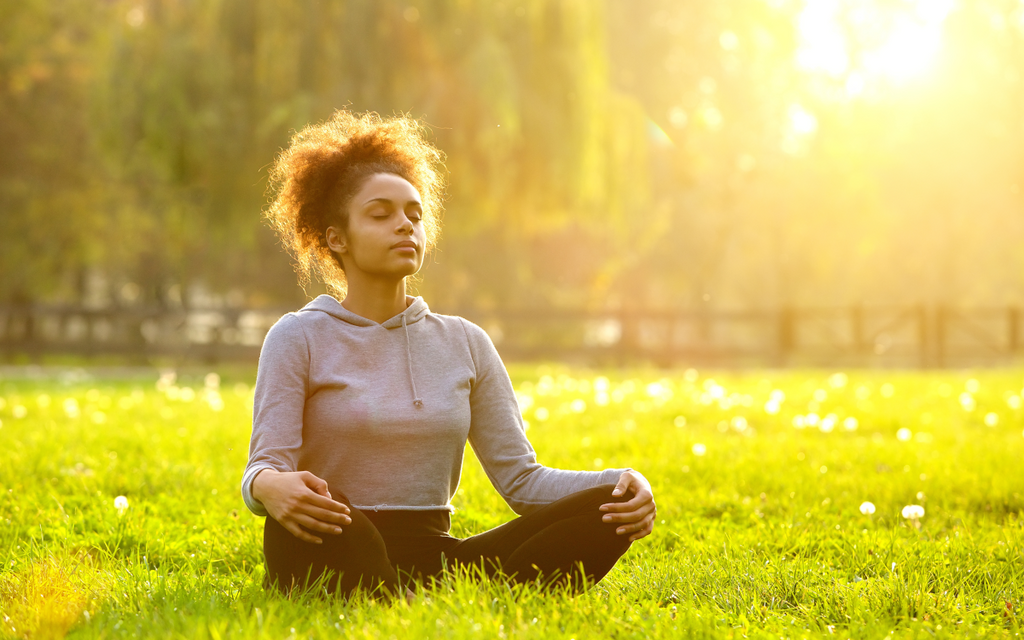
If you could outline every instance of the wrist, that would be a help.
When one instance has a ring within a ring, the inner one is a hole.
[[[271,477],[279,473],[274,469],[268,467],[257,472],[251,481],[250,486],[250,492],[253,498],[261,503],[265,504],[263,497],[264,491],[268,482],[272,481]]]

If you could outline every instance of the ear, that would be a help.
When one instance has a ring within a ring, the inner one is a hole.
[[[347,253],[347,239],[343,231],[334,226],[329,226],[326,230],[326,240],[329,248],[334,252],[340,255],[343,255]]]

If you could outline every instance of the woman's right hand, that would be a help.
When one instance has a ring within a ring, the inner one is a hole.
[[[319,544],[323,541],[308,531],[332,534],[342,534],[341,525],[351,524],[350,508],[343,503],[333,500],[325,481],[307,471],[289,472],[279,472],[273,469],[264,469],[254,477],[251,488],[253,497],[262,503],[270,515],[296,537],[306,542]]]

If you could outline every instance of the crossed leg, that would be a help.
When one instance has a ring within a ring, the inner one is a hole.
[[[611,502],[625,502],[633,497],[631,493],[617,497],[611,496],[615,485],[608,484],[577,492],[486,532],[459,541],[443,553],[450,562],[481,566],[488,575],[503,574],[518,582],[541,581],[544,585],[567,584],[577,591],[602,579],[631,545],[628,536],[616,534],[617,524],[603,522],[599,505]]]

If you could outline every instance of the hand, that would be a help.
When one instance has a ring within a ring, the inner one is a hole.
[[[310,534],[306,529],[316,532],[335,534],[343,533],[340,525],[351,524],[350,509],[347,505],[333,500],[325,481],[306,471],[294,472],[281,472],[271,469],[265,469],[257,474],[252,482],[252,495],[264,505],[270,515],[296,537],[306,542],[321,544],[322,539]]]
[[[627,501],[602,504],[600,510],[607,513],[602,518],[604,522],[622,523],[615,532],[620,535],[632,534],[629,539],[631,542],[647,536],[652,532],[657,512],[652,490],[649,482],[639,472],[630,470],[622,473],[611,495],[618,496],[624,495],[629,489],[633,491],[634,497]]]

